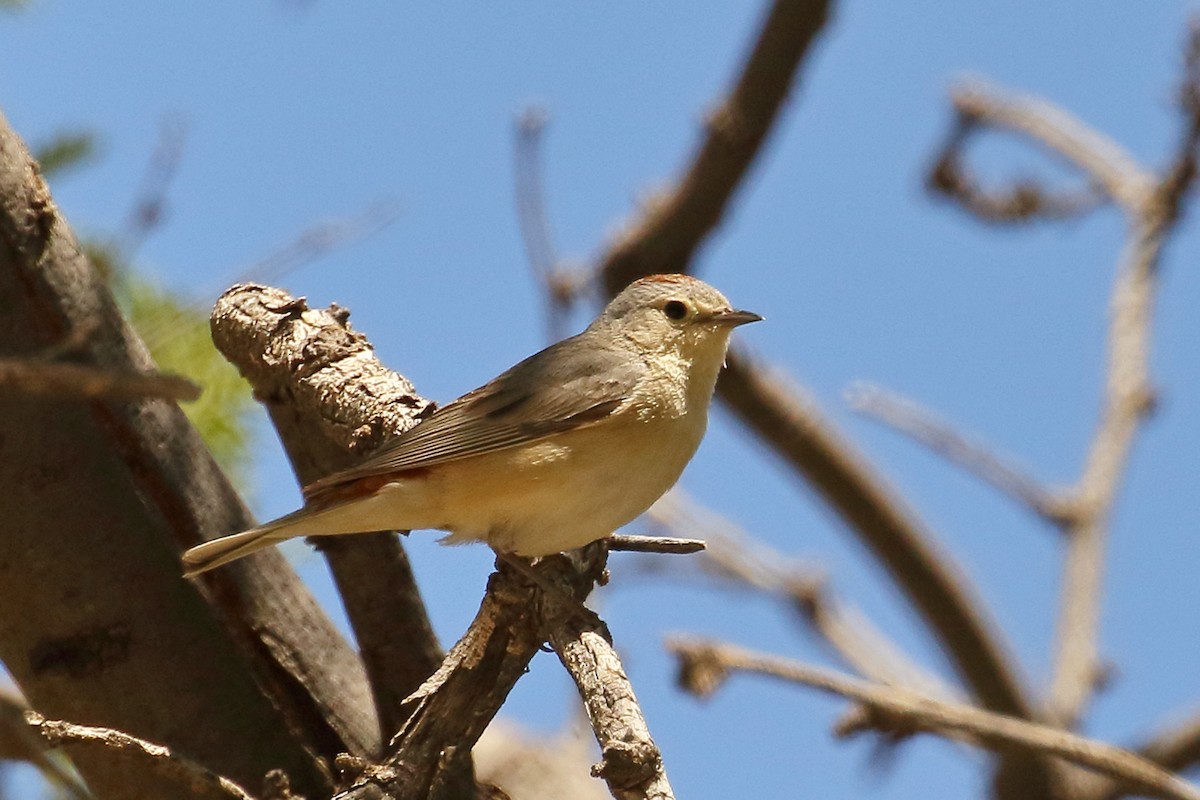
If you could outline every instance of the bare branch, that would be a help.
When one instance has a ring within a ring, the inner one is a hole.
[[[367,800],[382,788],[395,800],[459,797],[447,784],[448,775],[460,759],[464,758],[548,637],[552,625],[582,611],[582,603],[604,571],[605,549],[599,543],[571,553],[542,559],[536,569],[540,583],[548,584],[553,591],[545,591],[504,559],[497,559],[497,571],[490,578],[487,592],[472,625],[446,656],[438,670],[407,700],[403,725],[388,747],[389,757],[380,765],[358,765],[337,800]]]
[[[719,223],[732,196],[755,159],[787,99],[800,64],[828,19],[833,0],[775,0],[732,92],[709,117],[705,137],[680,182],[646,210],[642,218],[628,228],[611,247],[599,272],[610,297],[639,277],[658,272],[686,272],[697,248]]]
[[[1196,155],[1200,137],[1200,29],[1194,26],[1188,43],[1187,70],[1182,97],[1184,132],[1175,163],[1169,166],[1144,201],[1126,206],[1133,232],[1121,259],[1111,298],[1105,385],[1099,417],[1081,476],[1073,491],[1076,501],[1066,529],[1070,535],[1065,565],[1057,639],[1058,643],[1050,703],[1053,716],[1068,727],[1077,720],[1102,675],[1097,642],[1109,520],[1137,432],[1154,407],[1154,395],[1148,372],[1151,329],[1162,252],[1181,215],[1183,201],[1194,180]]]
[[[997,87],[980,83],[972,83],[952,90],[951,97],[962,124],[968,126],[984,126],[1008,131],[1026,136],[1074,165],[1116,202],[1129,211],[1135,212],[1150,198],[1154,179],[1142,170],[1135,160],[1116,143],[1092,129],[1057,106],[1039,98],[1008,92]]]
[[[30,727],[51,747],[87,748],[100,751],[112,758],[128,759],[142,769],[176,785],[194,800],[255,800],[252,796],[237,784],[184,757],[172,752],[170,748],[148,742],[112,729],[72,724],[68,722],[47,719],[31,711],[26,713],[26,719]]]
[[[616,551],[646,553],[675,554],[690,554],[704,551],[707,546],[704,540],[691,538],[663,537],[614,534],[605,541],[610,552]]]
[[[688,639],[676,639],[668,642],[668,649],[680,657],[680,681],[683,688],[704,697],[716,690],[731,671],[751,672],[802,684],[864,704],[886,717],[909,721],[916,731],[928,731],[942,735],[965,734],[987,748],[999,751],[1015,746],[1046,755],[1061,757],[1097,772],[1116,777],[1153,796],[1178,800],[1200,800],[1199,788],[1128,750],[1053,728],[964,705],[939,701],[907,690],[871,684],[838,673],[755,652],[725,643]]]
[[[1187,72],[1180,98],[1186,125],[1175,161],[1159,178],[1142,169],[1120,146],[1048,102],[977,84],[954,91],[953,101],[959,116],[931,182],[954,189],[963,142],[977,129],[994,128],[1018,134],[1068,160],[1117,203],[1127,214],[1132,232],[1121,261],[1112,295],[1105,385],[1100,414],[1081,477],[1070,491],[1047,506],[1040,489],[1009,468],[953,441],[949,449],[958,451],[958,456],[1059,525],[1068,534],[1054,671],[1049,703],[1051,716],[1067,728],[1077,721],[1102,676],[1097,639],[1109,517],[1137,431],[1154,406],[1147,365],[1153,306],[1161,251],[1181,211],[1183,200],[1194,178],[1200,127],[1200,38],[1193,27],[1187,55]],[[951,193],[961,200],[965,193]]]
[[[1194,713],[1187,718],[1169,725],[1142,744],[1132,749],[1144,758],[1169,771],[1180,772],[1200,762],[1200,714]],[[1093,785],[1085,787],[1086,791],[1080,793],[1080,797],[1096,800],[1114,800],[1133,791],[1133,787],[1114,779],[1097,777]]]
[[[177,401],[194,401],[200,396],[201,388],[183,376],[167,373],[135,373],[102,366],[35,359],[0,358],[0,387],[31,394],[67,397],[124,399],[154,397]]]
[[[674,795],[667,778],[661,755],[650,734],[647,724],[604,623],[598,618],[575,613],[560,620],[551,627],[550,641],[561,661],[575,681],[602,753],[602,762],[592,767],[592,774],[605,780],[616,800],[674,800]]]
[[[900,499],[819,413],[814,403],[782,378],[753,363],[738,349],[732,349],[717,389],[721,397],[770,448],[799,474],[804,476],[874,554],[917,609],[973,693],[986,708],[1031,720],[1036,713],[1017,677],[995,626],[988,620],[949,557],[934,544],[931,535]]]
[[[669,531],[690,532],[702,535],[709,544],[707,552],[693,562],[710,575],[739,586],[752,588],[784,603],[804,620],[806,627],[849,667],[859,674],[881,683],[904,686],[948,699],[955,698],[957,693],[936,676],[919,667],[857,609],[835,598],[821,575],[813,568],[777,551],[676,488],[657,502],[648,513],[651,521]]]
[[[1024,504],[1037,515],[1056,526],[1063,524],[1069,502],[1057,497],[1024,471],[1019,469],[984,445],[960,433],[909,399],[870,383],[857,383],[846,392],[846,400],[852,408],[905,434]]]
[[[526,254],[535,276],[544,289],[549,338],[553,341],[564,337],[568,311],[582,288],[579,277],[560,268],[560,260],[554,244],[545,201],[541,147],[549,115],[543,108],[532,106],[525,109],[519,116],[516,123],[515,156],[515,190],[517,215]]]
[[[950,133],[927,178],[928,189],[956,201],[968,212],[984,222],[999,224],[1022,223],[1037,220],[1062,220],[1080,216],[1105,203],[1106,195],[1093,185],[1079,190],[1051,191],[1032,180],[1022,180],[1005,189],[993,190],[986,189],[965,165],[962,153],[977,127],[971,118],[961,117]]]
[[[1029,718],[1034,712],[991,629],[960,582],[928,542],[928,536],[856,454],[850,453],[809,402],[796,403],[793,395],[755,371],[736,349],[732,352],[718,388],[723,399],[770,446],[809,479],[865,540],[916,604],[974,691],[987,707]],[[603,261],[600,272],[610,297],[638,276],[664,271],[687,272],[697,247],[720,220],[725,207],[772,126],[803,57],[826,21],[831,3],[776,0],[736,86],[709,127],[708,135],[682,181],[615,244]]]
[[[344,309],[314,309],[284,291],[254,284],[240,284],[223,293],[212,312],[213,339],[223,354],[235,365],[265,403],[299,478],[306,483],[362,459],[389,437],[413,426],[430,405],[404,377],[382,366],[364,336],[351,329]],[[442,657],[403,547],[393,533],[316,538],[329,563],[363,656],[385,742],[403,723],[402,702],[435,670]]]
[[[187,121],[180,115],[169,115],[160,121],[158,141],[152,153],[125,227],[125,232],[121,239],[121,249],[126,258],[132,258],[148,236],[161,226],[165,215],[167,193],[181,163],[187,136]]]

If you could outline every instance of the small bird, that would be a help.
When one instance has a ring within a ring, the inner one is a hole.
[[[697,449],[706,427],[708,408],[734,327],[763,319],[753,312],[734,310],[720,292],[700,280],[679,273],[642,277],[623,290],[582,333],[549,346],[395,437],[361,465],[325,477],[304,488],[305,507],[258,527],[206,542],[183,553],[184,574],[190,577],[293,537],[411,529],[448,530],[447,543],[483,540],[500,553],[532,558],[576,548],[605,537],[643,512],[673,485]]]

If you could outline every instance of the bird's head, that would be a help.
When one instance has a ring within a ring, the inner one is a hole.
[[[643,353],[660,353],[676,355],[690,362],[709,363],[717,367],[723,362],[732,329],[740,325],[761,320],[761,316],[752,312],[734,309],[720,292],[706,283],[690,276],[679,274],[650,275],[632,283],[613,299],[593,324],[623,338]]]

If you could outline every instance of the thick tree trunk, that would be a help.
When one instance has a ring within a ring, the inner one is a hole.
[[[378,728],[361,662],[277,554],[264,554],[249,564],[231,566],[195,585],[181,579],[177,554],[186,546],[251,524],[249,515],[176,405],[160,400],[50,399],[6,391],[0,397],[0,598],[0,656],[35,709],[50,717],[119,729],[169,746],[256,791],[267,769],[286,769],[297,792],[318,798],[332,785],[323,762],[343,750],[368,757],[378,751]],[[95,330],[75,359],[127,371],[154,369],[144,346],[123,322],[110,295],[81,252],[23,145],[0,116],[0,356],[32,356],[85,324]],[[100,798],[183,797],[182,793],[128,773],[116,762],[81,754],[76,763]]]

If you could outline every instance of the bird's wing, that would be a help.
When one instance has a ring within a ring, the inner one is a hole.
[[[310,497],[333,487],[367,477],[431,466],[533,442],[545,437],[583,427],[608,417],[627,400],[647,370],[643,361],[625,349],[584,346],[577,336],[560,342],[523,361],[485,385],[466,394],[391,441],[364,463],[318,480],[303,490]]]

